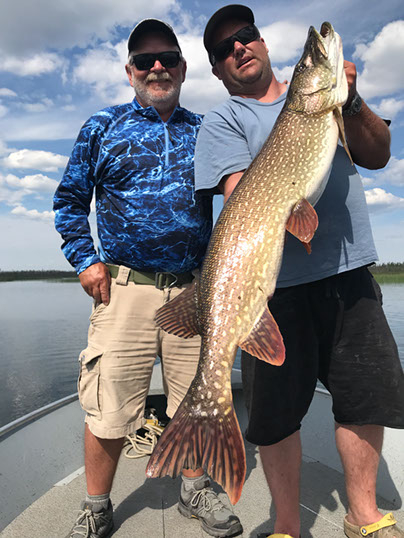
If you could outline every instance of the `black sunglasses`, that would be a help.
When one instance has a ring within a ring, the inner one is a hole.
[[[232,53],[234,48],[234,43],[237,41],[245,45],[253,41],[258,39],[260,35],[258,28],[254,25],[250,25],[243,28],[234,34],[220,42],[212,49],[209,55],[210,64],[214,65],[218,61],[222,61]]]
[[[168,68],[173,68],[177,67],[181,59],[181,54],[177,51],[163,51],[165,52],[153,53],[145,53],[132,56],[131,63],[134,63],[138,70],[148,70],[152,68],[157,60],[161,63],[163,67]]]

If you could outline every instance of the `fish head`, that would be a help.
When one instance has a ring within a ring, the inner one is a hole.
[[[348,95],[348,86],[345,74],[342,42],[339,34],[335,32],[330,23],[324,21],[319,34],[314,27],[310,27],[302,56],[295,68],[288,93],[286,106],[289,110],[306,114],[316,114],[326,112],[344,104]]]

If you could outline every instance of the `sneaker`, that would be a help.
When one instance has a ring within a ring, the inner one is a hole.
[[[74,526],[66,538],[105,538],[109,536],[113,528],[113,509],[110,499],[107,508],[97,507],[93,507],[92,503],[86,501],[82,501],[80,510]]]
[[[196,518],[200,520],[203,529],[212,536],[219,537],[232,537],[241,534],[243,530],[239,518],[233,514],[231,510],[225,506],[214,491],[210,487],[210,479],[204,476],[193,483],[193,488],[187,490],[182,484],[181,493],[178,505],[179,512],[184,516],[188,518]]]

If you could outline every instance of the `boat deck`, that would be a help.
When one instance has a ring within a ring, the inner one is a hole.
[[[115,512],[115,531],[113,536],[117,538],[128,538],[149,536],[153,538],[205,538],[209,536],[202,530],[198,521],[194,519],[189,520],[180,515],[176,507],[180,485],[180,478],[145,479],[145,470],[147,458],[131,459],[122,456],[119,465],[111,496]],[[322,464],[305,458],[302,468],[302,492],[301,503],[302,525],[302,538],[330,538],[343,536],[342,523],[346,507],[346,499],[342,474]],[[1,533],[2,538],[20,538],[25,535],[34,538],[53,538],[66,536],[71,526],[85,490],[85,482],[84,473],[65,484],[55,486],[30,506]],[[244,529],[242,536],[252,538],[259,532],[270,532],[273,528],[274,513],[261,466],[255,447],[248,445],[247,450],[248,475],[240,501],[234,508],[235,512],[241,519]],[[379,498],[379,506],[387,512],[393,508],[387,501]],[[404,528],[404,511],[395,511],[396,518]],[[227,502],[227,497],[222,493],[223,502]]]
[[[86,491],[82,452],[82,413],[76,400],[25,427],[0,442],[0,459],[2,466],[0,477],[0,504],[2,511],[1,538],[64,538],[72,526],[78,509]],[[343,478],[333,440],[333,428],[330,397],[322,391],[317,394],[302,427],[303,457],[301,491],[302,538],[324,538],[343,537],[343,521],[347,504]],[[177,509],[181,478],[145,479],[146,458],[128,459],[122,453],[111,494],[115,515],[114,538],[138,537],[163,538],[207,538],[198,521],[182,517]],[[244,527],[243,538],[255,538],[258,533],[273,531],[274,511],[256,447],[246,442],[247,475],[241,498],[234,508]],[[404,471],[404,431],[386,430],[385,443],[379,473],[378,490],[383,496],[378,497],[378,505],[384,513],[393,511],[400,526],[404,529]],[[232,379],[234,402],[242,429],[246,423],[239,374],[234,371]],[[155,394],[161,394],[161,380],[157,375]],[[229,502],[224,493],[218,488],[223,502]]]

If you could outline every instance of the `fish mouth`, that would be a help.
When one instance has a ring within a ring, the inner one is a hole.
[[[315,65],[322,65],[328,69],[333,73],[329,83],[329,90],[335,90],[338,88],[345,87],[344,82],[345,73],[344,72],[344,61],[343,56],[342,41],[338,33],[336,33],[330,22],[323,22],[319,33],[313,26],[310,27],[304,53],[304,61],[306,65],[310,64]]]
[[[321,27],[320,33],[312,26],[309,28],[308,37],[305,47],[305,54],[310,57],[314,64],[326,60],[331,60],[334,56],[334,51],[337,34],[335,32],[331,24],[327,22],[324,22]]]

